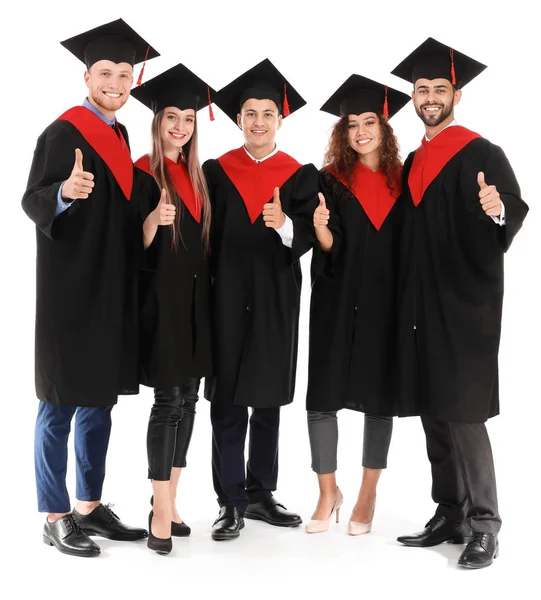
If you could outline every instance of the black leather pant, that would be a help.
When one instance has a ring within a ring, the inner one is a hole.
[[[199,378],[191,378],[181,385],[170,388],[154,388],[155,401],[149,419],[147,434],[148,478],[159,481],[169,481],[172,467],[185,467],[187,453],[193,430],[195,415],[195,404],[198,400]]]

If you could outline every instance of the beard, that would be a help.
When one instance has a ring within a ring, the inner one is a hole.
[[[106,111],[110,111],[115,112],[121,108],[126,102],[129,96],[130,95],[124,94],[117,98],[110,98],[104,95],[102,92],[94,90],[89,90],[89,96],[92,100],[95,105],[102,109]]]
[[[438,103],[424,104],[419,107],[415,106],[416,113],[421,119],[426,126],[432,127],[436,126],[440,124],[448,118],[452,113],[454,106],[452,102],[449,105],[439,104]],[[440,106],[442,111],[438,114],[431,115],[423,111],[423,108],[427,106]]]

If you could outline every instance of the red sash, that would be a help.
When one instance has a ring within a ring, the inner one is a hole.
[[[272,200],[275,187],[281,187],[302,165],[285,153],[280,151],[271,157],[259,163],[250,158],[242,146],[225,154],[218,159],[220,164],[242,198],[244,202],[252,225],[261,214],[264,205]]]
[[[408,179],[408,183],[414,205],[418,206],[430,184],[436,178],[447,163],[461,150],[473,140],[482,136],[461,126],[449,126],[438,134],[429,143],[424,136],[421,146],[416,150]]]
[[[60,116],[57,120],[65,120],[71,123],[80,133],[105,163],[113,175],[127,200],[130,200],[133,183],[133,164],[128,146],[122,135],[120,128],[116,125],[117,136],[111,127],[89,109],[83,106],[77,106],[70,109]]]
[[[168,173],[171,178],[174,187],[177,193],[188,210],[195,220],[199,223],[201,219],[201,209],[202,203],[199,197],[196,197],[191,180],[188,173],[187,167],[183,161],[177,163],[165,157],[165,163]],[[147,154],[138,159],[134,164],[139,168],[151,175],[153,175],[151,171],[150,164],[149,155]]]
[[[354,168],[351,187],[347,184],[347,177],[343,177],[333,172],[330,173],[347,187],[357,199],[363,208],[366,214],[376,229],[379,230],[389,213],[395,203],[400,191],[400,181],[395,181],[395,189],[392,194],[387,185],[387,176],[380,170],[374,172],[358,161]]]

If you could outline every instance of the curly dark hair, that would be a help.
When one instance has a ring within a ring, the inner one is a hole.
[[[339,176],[345,178],[350,186],[352,182],[353,170],[359,159],[359,154],[349,146],[348,134],[349,115],[343,115],[333,128],[323,163],[323,171],[335,173]],[[380,114],[376,114],[382,131],[382,141],[379,148],[380,166],[387,178],[387,186],[393,195],[398,195],[402,169],[402,165],[399,153],[398,141],[387,118]]]

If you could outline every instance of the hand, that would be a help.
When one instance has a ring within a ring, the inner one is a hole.
[[[175,205],[167,203],[166,189],[162,189],[160,200],[155,210],[151,212],[149,216],[153,225],[159,226],[164,226],[173,224],[175,219],[176,209]]]
[[[94,175],[91,173],[83,170],[83,156],[81,150],[77,148],[75,151],[75,162],[70,176],[63,184],[61,195],[63,199],[69,200],[84,199],[88,198],[94,186]]]
[[[320,192],[318,195],[319,200],[319,204],[315,211],[313,216],[313,220],[314,228],[319,229],[327,227],[329,221],[330,211],[327,209],[324,195]]]
[[[497,191],[496,186],[486,184],[483,172],[479,172],[477,180],[480,187],[479,198],[480,198],[480,202],[485,213],[490,216],[500,216],[502,211],[502,204],[499,192]]]
[[[273,201],[274,202],[265,204],[263,208],[263,217],[266,227],[270,227],[275,229],[279,229],[285,224],[285,215],[282,210],[279,193],[279,187],[274,188]]]

